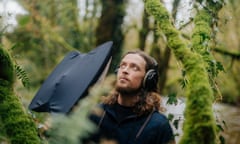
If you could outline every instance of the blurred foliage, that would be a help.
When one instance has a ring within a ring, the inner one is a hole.
[[[81,139],[88,136],[91,132],[92,133],[97,130],[97,126],[90,122],[87,117],[91,111],[95,109],[96,111],[96,106],[97,104],[100,100],[102,96],[106,96],[108,93],[113,87],[112,88],[115,75],[110,75],[102,82],[100,82],[96,84],[90,88],[88,96],[86,97],[77,104],[73,110],[69,115],[53,115],[50,119],[50,124],[51,126],[47,132],[47,136],[50,144],[63,144],[68,143],[73,144],[77,144],[81,143]]]
[[[16,44],[14,51],[15,56],[18,61],[28,59],[27,63],[24,68],[27,70],[30,75],[29,77],[34,77],[34,79],[30,78],[31,86],[39,86],[50,72],[62,58],[66,53],[72,50],[76,49],[82,52],[87,52],[94,47],[93,32],[96,22],[94,18],[97,12],[93,13],[93,16],[79,23],[78,11],[79,9],[76,0],[66,1],[68,0],[60,1],[20,1],[21,5],[28,11],[27,15],[18,16],[19,25],[14,31],[14,33],[10,33],[6,34],[9,42]],[[90,31],[86,31],[87,28]]]
[[[227,3],[220,12],[219,17],[221,17],[221,19],[219,19],[219,23],[217,31],[218,31],[217,36],[216,47],[214,50],[213,48],[215,57],[222,63],[223,67],[224,65],[225,72],[224,74],[220,74],[219,78],[217,81],[218,86],[222,94],[223,98],[222,102],[232,103],[230,104],[239,105],[240,103],[240,88],[239,90],[240,84],[240,75],[238,74],[240,70],[240,59],[234,56],[236,55],[240,55],[240,31],[239,27],[240,25],[239,21],[240,17],[239,12],[240,12],[240,8],[236,6],[240,1],[238,0],[228,0]],[[225,53],[218,52],[220,51],[218,50],[225,51]],[[233,53],[232,55],[227,53]]]

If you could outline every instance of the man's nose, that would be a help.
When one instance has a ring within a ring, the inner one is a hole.
[[[128,73],[130,68],[127,66],[123,68],[120,70],[124,73]]]

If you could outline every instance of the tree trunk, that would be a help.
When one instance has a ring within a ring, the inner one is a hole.
[[[144,10],[142,20],[142,27],[139,33],[139,48],[144,51],[146,42],[146,38],[148,34],[148,32],[150,29],[149,25],[148,14],[147,15],[146,10]]]
[[[124,40],[123,34],[121,28],[122,22],[123,24],[123,19],[125,15],[125,4],[124,0],[102,0],[102,14],[100,20],[99,19],[99,24],[96,30],[96,45],[99,45],[107,41],[111,41],[110,40],[114,42],[113,47],[113,53],[114,61],[112,61],[112,63],[110,67],[110,72],[114,72],[120,60],[120,57],[122,53],[123,38]]]
[[[183,132],[183,136],[180,142],[182,144],[190,143],[193,144],[213,144],[217,143],[216,122],[213,115],[212,104],[214,98],[209,79],[206,69],[204,60],[200,54],[192,51],[188,48],[186,43],[181,39],[179,31],[173,26],[169,16],[168,12],[164,6],[157,0],[145,0],[145,6],[149,14],[153,15],[158,22],[158,28],[161,29],[167,38],[167,42],[169,47],[171,48],[177,59],[181,61],[185,69],[187,74],[188,82],[186,89],[186,99],[187,97],[185,112],[185,118]]]
[[[171,58],[171,52],[169,47],[167,45],[164,50],[164,48],[160,48],[158,41],[158,40],[162,38],[162,37],[157,36],[156,32],[154,32],[154,42],[153,42],[150,54],[156,59],[158,63],[159,79],[158,85],[158,89],[160,93],[163,93],[163,89],[164,90],[167,78],[167,74],[169,66],[170,56]]]

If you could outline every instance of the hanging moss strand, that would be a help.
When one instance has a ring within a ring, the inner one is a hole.
[[[205,67],[208,72],[208,74],[210,78],[212,87],[214,87],[214,79],[217,75],[218,72],[217,71],[216,63],[210,51],[210,45],[212,34],[212,27],[211,29],[212,22],[212,18],[210,14],[209,16],[208,10],[207,12],[204,8],[203,10],[199,11],[194,19],[194,30],[192,36],[191,43],[192,41],[192,49],[196,52],[200,54],[205,62]]]
[[[170,16],[164,6],[157,0],[145,0],[145,6],[148,13],[154,16],[155,20],[158,21],[158,28],[166,35],[167,39],[168,46],[170,47],[177,59],[181,61],[183,65],[186,70],[189,82],[186,88],[186,99],[187,97],[185,112],[184,114],[185,118],[183,130],[183,135],[180,141],[180,144],[216,144],[216,129],[215,120],[213,116],[212,106],[213,94],[209,81],[207,72],[205,68],[204,60],[200,54],[195,52],[188,48],[184,42],[181,38],[179,32],[175,29],[170,20]]]
[[[211,18],[207,12],[203,10],[201,11],[200,11],[194,19],[194,25],[195,23],[194,31],[192,37],[192,49],[199,53],[200,54],[204,56],[205,55],[209,55],[208,45],[211,35],[211,28],[210,26],[211,22]]]

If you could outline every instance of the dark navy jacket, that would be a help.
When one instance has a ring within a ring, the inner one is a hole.
[[[148,122],[139,136],[139,137],[135,138],[144,123],[148,117],[148,115],[139,116],[135,115],[137,114],[131,113],[126,117],[121,120],[118,119],[116,110],[115,109],[115,105],[102,105],[103,108],[105,112],[105,115],[101,121],[102,116],[92,115],[90,117],[93,122],[100,126],[98,133],[93,136],[92,139],[93,140],[97,143],[100,138],[104,138],[110,140],[116,140],[118,144],[166,144],[170,141],[174,139],[173,132],[167,118],[162,114],[157,111],[154,111],[151,116]]]

